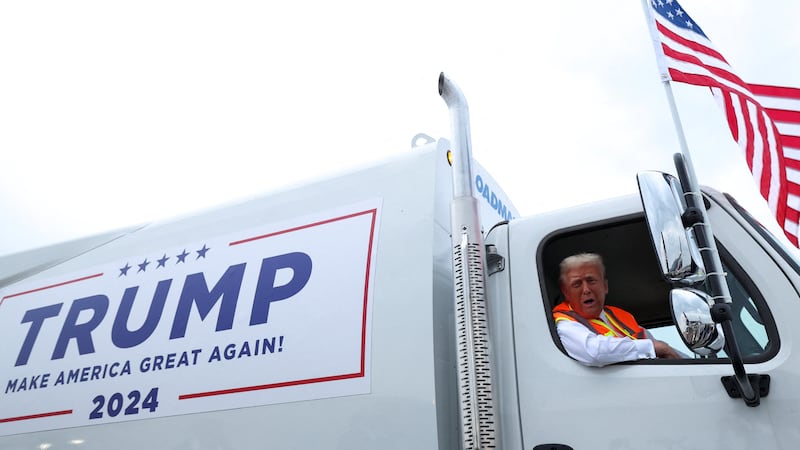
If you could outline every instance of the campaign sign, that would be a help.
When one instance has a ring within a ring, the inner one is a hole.
[[[4,333],[0,351],[0,435],[366,393],[370,391],[370,311],[380,200],[376,200],[312,216],[193,242],[177,242],[146,254],[131,255],[57,279],[11,285],[0,292],[0,328]]]

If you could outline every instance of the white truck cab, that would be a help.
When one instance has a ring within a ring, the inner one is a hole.
[[[543,444],[558,444],[546,448],[792,448],[800,437],[796,407],[800,393],[793,387],[800,360],[791,350],[795,332],[790,320],[800,312],[798,262],[730,197],[706,188],[704,194],[732,298],[733,330],[748,374],[760,374],[772,381],[763,392],[758,406],[749,407],[741,398],[732,398],[722,379],[735,374],[725,351],[678,360],[643,360],[599,368],[586,367],[570,359],[560,346],[550,311],[559,301],[558,264],[563,257],[586,250],[604,255],[609,283],[607,302],[632,312],[641,324],[682,352],[692,355],[676,331],[669,300],[671,285],[664,280],[655,256],[639,197],[620,198],[519,220],[493,230],[486,239],[506,261],[506,269],[488,276],[490,298],[508,300],[498,307],[503,313],[493,325],[514,348],[501,353],[501,361],[514,360],[516,389],[508,396],[517,398],[522,441],[516,448],[531,449]]]

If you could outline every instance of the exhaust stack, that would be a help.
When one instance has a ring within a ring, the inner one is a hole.
[[[451,205],[451,228],[455,303],[458,383],[462,448],[472,450],[498,448],[497,419],[492,372],[490,340],[485,292],[486,254],[480,227],[477,201],[472,192],[472,162],[468,106],[460,89],[442,73],[439,78],[439,93],[449,107],[451,122],[453,165],[453,199]]]

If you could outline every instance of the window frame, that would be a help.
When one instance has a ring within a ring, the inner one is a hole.
[[[626,215],[557,230],[550,233],[542,240],[535,255],[540,277],[539,287],[542,295],[542,301],[548,321],[553,342],[565,356],[569,357],[565,350],[557,333],[555,322],[552,317],[553,298],[559,298],[557,277],[558,267],[551,267],[553,258],[548,253],[550,246],[556,243],[573,238],[580,242],[579,237],[606,230],[611,230],[639,224],[643,227],[647,227],[644,213]],[[765,362],[775,357],[780,349],[780,339],[772,313],[762,293],[727,249],[717,241],[720,258],[730,275],[734,276],[752,301],[761,318],[768,342],[762,353],[754,355],[743,355],[744,364],[753,364]],[[719,358],[700,358],[683,345],[675,348],[691,357],[678,360],[669,360],[647,359],[617,363],[618,364],[730,364],[730,359],[727,355]],[[734,329],[745,330],[754,338],[753,334],[741,320],[738,313],[747,306],[743,305],[735,311]],[[658,323],[674,327],[670,315],[655,322],[651,321],[643,322],[642,326],[651,328]],[[639,249],[649,255],[655,268],[657,266],[652,244],[648,243],[647,249]],[[556,277],[555,289],[552,288],[552,281],[548,281],[555,271]],[[628,311],[637,316],[637,309],[626,306]],[[604,257],[607,267],[610,263],[605,254],[598,252]],[[662,277],[662,291],[664,285],[670,286]],[[664,300],[668,310],[668,295]],[[615,282],[609,277],[610,286]],[[595,251],[589,247],[586,251]]]

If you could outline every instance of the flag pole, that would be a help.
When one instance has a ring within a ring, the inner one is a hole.
[[[689,189],[694,192],[699,190],[699,186],[697,181],[688,146],[680,119],[670,81],[671,80],[660,42],[656,28],[656,24],[649,6],[650,0],[641,0],[656,57],[658,67],[663,86],[665,90],[670,111],[676,131],[679,142],[680,150],[687,168]]]
[[[662,74],[663,84],[666,94],[670,111],[676,131],[682,156],[687,169],[688,187],[692,192],[699,192],[699,185],[697,181],[688,146],[680,119],[671,85],[670,80]]]

